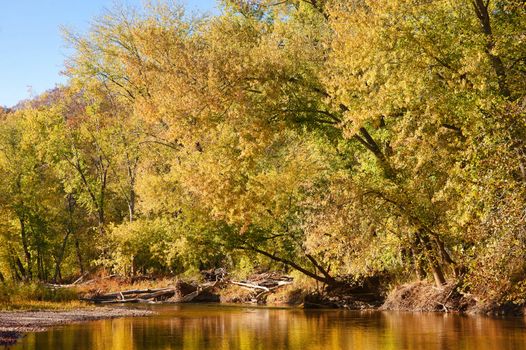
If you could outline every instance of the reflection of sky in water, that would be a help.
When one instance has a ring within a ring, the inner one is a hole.
[[[526,349],[526,324],[524,318],[498,319],[441,314],[421,314],[377,312],[363,313],[339,310],[329,311],[314,311],[287,309],[273,309],[242,307],[224,307],[211,305],[155,306],[160,313],[157,317],[109,320],[67,326],[42,333],[30,334],[13,349],[64,350],[162,350],[177,349],[192,350],[219,349],[223,350],[244,349],[279,350],[283,349],[306,350],[310,349],[329,350],[343,349],[364,350],[400,349],[415,350],[449,349],[454,350],[517,350]]]

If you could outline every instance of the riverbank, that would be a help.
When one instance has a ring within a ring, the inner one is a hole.
[[[257,302],[271,306],[279,306],[283,305],[310,309],[315,308],[338,308],[354,310],[400,311],[418,313],[426,312],[443,313],[453,313],[473,315],[500,316],[526,316],[526,305],[507,302],[496,302],[481,300],[474,295],[464,291],[458,284],[451,282],[446,284],[439,288],[427,281],[417,281],[396,286],[387,292],[381,287],[377,289],[365,287],[343,287],[332,290],[322,289],[309,289],[299,288],[293,284],[284,287],[269,294],[262,300],[257,300]],[[233,286],[229,286],[219,291],[221,302],[234,303],[245,303],[256,302],[251,292],[245,289]]]
[[[156,313],[151,311],[123,308],[95,307],[63,311],[52,311],[48,310],[34,311],[0,311],[0,345],[10,345],[15,343],[24,333],[44,331],[50,327],[75,323],[107,319],[127,317],[141,317],[154,315]]]
[[[526,314],[524,305],[484,303],[471,294],[462,292],[457,284],[447,284],[440,288],[423,280],[398,286],[386,295],[367,293],[357,293],[358,289],[342,288],[330,291],[325,288],[311,288],[299,282],[294,282],[282,276],[258,274],[258,279],[213,283],[211,288],[203,288],[203,283],[168,279],[156,280],[143,280],[137,283],[127,283],[116,278],[103,279],[85,286],[70,287],[81,297],[89,295],[103,301],[105,293],[112,295],[120,295],[121,300],[115,302],[140,302],[145,295],[155,294],[159,297],[143,301],[150,303],[185,303],[214,302],[226,304],[256,304],[270,306],[284,306],[309,309],[318,308],[341,308],[352,310],[402,311],[416,313],[430,312],[501,316],[516,316]],[[138,317],[154,315],[152,311],[116,307],[92,306],[76,301],[80,305],[65,303],[52,303],[52,309],[59,309],[62,305],[65,310],[22,310],[0,311],[0,345],[12,345],[26,333],[44,331],[50,327],[82,322],[125,317]],[[276,281],[288,282],[276,287]],[[160,288],[158,291],[137,288]],[[165,293],[172,288],[172,293]]]
[[[295,278],[278,272],[255,273],[244,278],[236,278],[219,269],[220,273],[212,271],[206,271],[204,280],[192,279],[183,280],[163,279],[158,280],[142,279],[137,282],[130,283],[117,277],[101,279],[81,289],[84,297],[93,301],[103,303],[138,302],[176,302],[217,302],[231,304],[252,304],[306,308],[340,308],[352,310],[375,310],[417,312],[435,312],[517,316],[526,314],[525,306],[503,302],[501,303],[484,301],[465,291],[459,284],[452,281],[439,288],[429,281],[415,281],[404,284],[395,284],[387,278],[380,276],[365,279],[352,286],[345,285],[329,288],[324,285],[319,285],[312,281]]]
[[[32,305],[30,300],[22,305],[17,298],[17,304],[8,305],[8,309],[16,308],[25,311],[31,311],[38,309],[82,310],[91,303],[105,305],[131,303],[198,303],[253,304],[273,306],[283,306],[309,309],[316,308],[339,308],[351,310],[376,310],[418,312],[435,312],[496,315],[526,315],[525,306],[506,303],[486,302],[467,292],[456,283],[451,282],[439,288],[427,281],[416,281],[404,284],[397,284],[384,278],[376,277],[365,279],[351,286],[344,284],[333,286],[319,285],[308,279],[297,278],[278,272],[255,273],[243,278],[229,275],[222,269],[201,272],[202,278],[175,279],[171,278],[149,278],[144,276],[132,278],[113,276],[97,277],[75,285],[47,285],[53,290],[48,293],[40,292],[32,295],[65,299],[68,301],[54,302],[38,300]],[[0,304],[0,310],[6,310],[5,304]],[[42,286],[35,289],[41,292]],[[75,300],[66,299],[73,296]]]
[[[457,284],[449,283],[440,288],[438,288],[432,284],[422,281],[409,283],[398,286],[391,291],[383,304],[379,309],[387,311],[428,312],[443,312],[447,313],[451,312],[475,315],[502,316],[521,316],[526,315],[526,305],[515,304],[507,302],[500,303],[484,301],[479,299],[474,295],[462,291]]]

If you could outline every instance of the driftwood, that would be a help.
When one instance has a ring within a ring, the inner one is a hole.
[[[173,288],[163,288],[159,289],[139,289],[131,290],[119,291],[117,292],[104,294],[99,297],[112,298],[121,297],[122,299],[124,295],[145,294],[154,294],[158,292],[173,290]]]
[[[85,277],[90,273],[86,272],[73,282],[72,281],[72,285],[77,285],[77,284],[82,282]]]
[[[226,278],[228,274],[225,268],[216,268],[216,269],[212,269],[201,271],[201,275],[202,275],[205,281],[211,282],[222,281]]]
[[[144,289],[126,290],[98,295],[90,298],[83,298],[83,300],[95,303],[105,304],[128,303],[153,303],[157,301],[164,300],[181,303],[189,302],[193,301],[204,294],[208,293],[213,289],[218,286],[220,282],[216,281],[217,282],[211,282],[192,287],[193,291],[187,291],[184,295],[180,295],[181,290],[180,286],[156,289]],[[178,292],[179,292],[179,296],[175,297]]]
[[[200,291],[198,290],[195,291],[190,293],[184,296],[177,301],[177,302],[186,303],[193,301],[200,293]]]
[[[156,291],[152,291],[151,293],[143,295],[140,296],[141,299],[147,299],[147,300],[151,299],[155,299],[159,298],[173,295],[175,293],[175,289],[173,288],[165,288],[167,289],[163,289]]]
[[[292,281],[275,281],[272,286],[268,287],[263,285],[253,283],[243,282],[230,281],[231,284],[237,285],[245,288],[262,290],[266,292],[269,292],[285,285],[289,285],[293,283]]]
[[[83,298],[82,300],[88,301],[96,303],[102,303],[106,304],[111,303],[127,303],[148,302],[152,302],[156,300],[156,299],[172,297],[175,293],[175,288],[162,288],[160,289],[144,289],[128,290],[98,295],[92,298]]]
[[[273,293],[277,289],[283,286],[292,284],[293,280],[290,276],[285,276],[274,273],[264,273],[252,277],[249,281],[229,281],[229,283],[254,292],[254,294],[251,301],[255,303],[260,303],[264,301],[268,294]]]
[[[199,298],[202,299],[199,301],[215,301],[219,300],[217,294],[213,300],[207,299],[207,293],[209,298],[213,296],[211,292],[216,288],[218,288],[222,283],[222,281],[217,281],[213,282],[209,282],[196,286],[194,291],[188,293],[184,295],[173,296],[175,297],[169,300],[172,302],[181,303],[186,303],[194,301]],[[204,296],[204,300],[203,299]]]
[[[131,303],[150,303],[151,301],[143,299],[137,298],[130,298],[132,299],[127,299],[119,300],[121,299],[113,300],[88,300],[99,304],[112,304]]]
[[[255,284],[247,283],[242,282],[230,281],[230,283],[236,285],[250,289],[260,289],[267,292],[271,290],[270,289],[266,287]]]
[[[152,303],[160,301],[164,301],[177,303],[200,302],[206,301],[207,302],[219,301],[219,296],[216,289],[226,284],[230,284],[235,285],[253,292],[250,297],[253,302],[259,303],[265,300],[266,296],[282,286],[293,284],[292,278],[278,273],[264,273],[252,276],[249,280],[233,281],[225,278],[227,272],[221,269],[207,271],[209,279],[216,279],[209,282],[197,285],[178,281],[174,285],[167,288],[153,289],[137,289],[125,290],[97,295],[87,298],[83,298],[80,300],[103,304],[128,303]],[[91,280],[80,283],[84,285],[92,283],[95,280]],[[111,278],[115,275],[104,277]],[[71,286],[75,286],[76,280]]]

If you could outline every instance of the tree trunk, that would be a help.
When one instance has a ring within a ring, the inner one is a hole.
[[[459,277],[461,274],[460,270],[456,262],[452,259],[450,255],[447,251],[444,243],[439,237],[435,237],[435,240],[439,248],[441,255],[442,258],[445,263],[450,265],[452,267],[453,271],[455,277]]]
[[[18,269],[20,273],[21,279],[25,280],[26,282],[28,279],[27,272],[23,265],[23,264],[19,257],[16,257],[15,263],[18,268]]]
[[[19,216],[20,226],[21,224],[20,229],[22,244],[24,252],[25,260],[26,264],[25,273],[23,273],[24,276],[26,280],[31,280],[32,278],[32,259],[31,254],[29,250],[29,246],[25,224],[24,218],[20,217]]]
[[[100,201],[98,207],[98,218],[99,232],[102,237],[104,235],[105,217],[105,198],[107,183],[108,168],[104,168],[101,175],[101,179],[100,196],[99,195]],[[101,156],[101,158],[101,167],[103,163],[103,160]]]
[[[9,261],[9,266],[11,275],[14,281],[18,281],[17,282],[22,280],[22,278],[20,275],[17,267],[15,258],[10,254]]]
[[[438,288],[440,288],[446,284],[446,280],[441,267],[437,261],[433,259],[430,262],[430,267],[434,278],[435,284]]]
[[[489,59],[497,78],[500,94],[505,97],[510,97],[511,93],[508,86],[505,66],[501,58],[494,53],[493,52],[495,45],[491,24],[490,13],[488,9],[490,1],[486,3],[482,0],[473,0],[473,4],[475,12],[479,20],[483,32],[487,38],[487,43],[485,52]]]
[[[134,220],[135,206],[136,197],[135,190],[132,188],[130,191],[129,195],[130,197],[128,205],[129,213],[129,220],[130,224]]]
[[[282,263],[295,269],[309,277],[310,277],[318,281],[326,284],[330,286],[335,286],[340,284],[339,282],[327,273],[322,276],[317,275],[317,274],[310,271],[294,262],[287,259],[281,258],[275,255],[254,247],[248,248],[239,248],[242,249],[248,249],[263,255],[271,259]],[[312,262],[310,258],[308,259]]]
[[[37,252],[37,263],[38,273],[38,277],[40,281],[47,281],[47,270],[45,267],[43,256],[43,255],[40,249],[38,249]]]
[[[366,129],[363,127],[359,129],[362,136],[356,134],[352,137],[357,140],[375,156],[380,166],[384,173],[384,176],[388,179],[394,179],[396,175],[395,171],[392,167],[384,153],[376,142]]]
[[[423,246],[426,258],[434,278],[435,284],[439,289],[446,284],[446,281],[444,273],[439,261],[436,256],[435,250],[433,248],[432,243],[429,238],[425,233],[419,231],[418,235],[423,244]]]
[[[20,262],[20,266],[21,264],[20,259],[19,259],[17,254],[12,246],[8,246],[7,248],[9,253],[9,263],[13,279],[18,282],[22,280],[24,276],[19,273],[19,270],[17,262]],[[22,268],[23,270],[23,265]],[[24,273],[25,275],[25,270]]]
[[[105,222],[104,211],[102,207],[98,210],[98,230],[101,237],[104,235],[104,220]],[[102,204],[103,206],[103,203]]]
[[[129,184],[128,204],[129,212],[129,222],[133,222],[135,216],[136,194],[135,188],[137,172],[138,161],[139,159],[137,155],[132,161],[127,151],[126,153],[127,169],[127,173]]]
[[[75,247],[77,259],[77,261],[79,265],[80,274],[83,275],[84,275],[85,271],[80,247],[80,243],[78,238],[79,237],[75,236]]]
[[[61,279],[61,265],[65,255],[67,244],[67,242],[71,232],[68,228],[64,237],[62,243],[58,256],[56,257],[55,264],[55,270],[53,279],[54,283],[58,283]]]
[[[422,258],[422,243],[418,235],[416,235],[414,245],[411,249],[413,264],[415,268],[415,272],[418,279],[422,280],[426,278],[427,274],[424,267],[425,263]]]

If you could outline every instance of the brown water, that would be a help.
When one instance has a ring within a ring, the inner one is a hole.
[[[331,350],[342,349],[365,350],[387,350],[404,349],[427,350],[444,349],[459,350],[479,350],[526,349],[526,323],[524,318],[495,319],[491,318],[441,314],[421,314],[382,312],[356,312],[337,310],[316,311],[211,305],[179,305],[175,306],[151,306],[160,315],[143,318],[132,318],[98,321],[55,328],[46,332],[29,334],[12,349],[65,350],[114,350],[177,349],[194,350],[219,349],[223,350],[244,349],[262,349],[277,350],[284,349],[305,350],[310,349]]]

